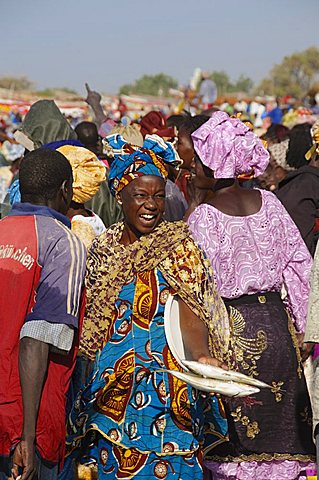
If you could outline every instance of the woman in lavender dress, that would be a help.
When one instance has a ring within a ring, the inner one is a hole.
[[[212,449],[206,444],[204,451],[210,479],[289,480],[306,478],[305,469],[312,463],[314,452],[311,434],[311,410],[301,363],[298,341],[304,331],[309,289],[309,277],[312,260],[297,228],[282,205],[272,193],[257,189],[249,190],[241,188],[238,178],[261,175],[268,163],[268,153],[260,140],[245,124],[223,112],[217,112],[191,136],[196,153],[194,181],[198,191],[197,201],[190,206],[188,221],[191,232],[210,260],[214,270],[217,287],[227,306],[232,327],[232,339],[227,361],[229,366],[268,383],[271,388],[262,390],[258,395],[242,400],[232,399],[226,403],[229,426],[229,442]],[[283,286],[286,292],[285,300],[280,299]]]

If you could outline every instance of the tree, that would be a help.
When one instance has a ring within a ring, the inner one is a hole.
[[[78,93],[74,90],[67,87],[55,87],[57,88],[51,87],[53,88],[46,88],[42,90],[37,91],[36,93],[41,96],[44,97],[49,97],[53,98],[58,95],[62,92],[63,93],[69,94],[71,96],[78,96]]]
[[[289,56],[286,56],[280,64],[274,65],[268,77],[262,81],[257,90],[264,90],[264,94],[272,94],[278,96],[291,95],[295,97],[300,98],[305,95],[310,88],[316,76],[319,72],[319,49],[315,47],[311,47],[303,51],[295,53]]]
[[[73,95],[78,95],[78,92],[75,90],[71,88],[67,87],[60,87],[56,88],[56,90],[67,93]]]
[[[25,76],[16,77],[4,76],[5,77],[0,77],[0,88],[10,89],[19,91],[24,90],[30,90],[34,87],[34,83],[31,81]]]
[[[264,78],[255,89],[254,92],[255,95],[260,95],[264,96],[265,95],[269,95],[274,96],[275,94],[274,83],[272,79],[268,78]]]
[[[224,95],[228,92],[230,83],[230,81],[229,77],[227,73],[223,71],[215,71],[211,73],[210,78],[215,82],[217,89],[218,95]]]
[[[251,90],[253,86],[253,82],[251,78],[242,74],[241,74],[235,83],[234,82],[233,88],[235,92],[242,92],[249,93]]]
[[[134,85],[126,84],[125,84],[120,87],[119,92],[120,95],[130,95],[128,94],[133,93],[132,90],[134,87]]]
[[[167,96],[171,88],[177,88],[178,82],[172,77],[165,74],[162,73],[154,75],[144,75],[133,84],[131,85],[126,84],[121,87],[119,91],[120,94],[127,94],[131,93],[136,94],[144,94],[148,95],[161,96]]]
[[[211,73],[210,77],[215,83],[217,87],[218,95],[224,96],[226,93],[241,92],[249,93],[253,85],[253,81],[249,77],[242,74],[239,77],[234,83],[230,80],[229,76],[226,72],[222,71],[215,71]]]
[[[54,98],[56,92],[55,89],[49,88],[45,88],[45,89],[37,91],[36,93],[40,96],[43,97],[47,97]]]

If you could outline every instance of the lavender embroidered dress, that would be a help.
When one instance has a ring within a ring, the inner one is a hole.
[[[314,453],[311,435],[311,410],[300,359],[295,332],[304,332],[309,292],[309,279],[312,260],[297,228],[282,205],[272,193],[260,190],[262,205],[258,213],[240,218],[227,215],[208,204],[199,205],[190,216],[188,221],[191,232],[210,260],[214,270],[216,282],[219,292],[225,300],[230,317],[233,332],[229,360],[234,362],[242,372],[267,382],[271,387],[248,399],[227,401],[230,442],[214,449],[205,446],[204,451],[210,471],[211,479],[292,480],[305,477],[305,467],[310,466]],[[283,286],[287,294],[283,304],[279,294]]]

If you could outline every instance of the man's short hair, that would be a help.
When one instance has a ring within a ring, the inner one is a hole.
[[[20,191],[22,196],[27,195],[38,197],[48,200],[55,198],[63,182],[72,180],[72,169],[67,159],[60,152],[43,148],[39,148],[27,154],[22,161],[19,172]]]

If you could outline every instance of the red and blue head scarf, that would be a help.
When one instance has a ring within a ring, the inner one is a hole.
[[[166,180],[168,174],[166,164],[170,164],[175,166],[179,164],[180,160],[176,151],[172,145],[156,135],[148,135],[146,136],[142,147],[128,144],[120,134],[114,134],[103,139],[104,148],[104,152],[110,157],[114,159],[111,165],[109,176],[109,188],[114,197],[127,185],[135,179],[145,175],[152,175],[159,176]]]

